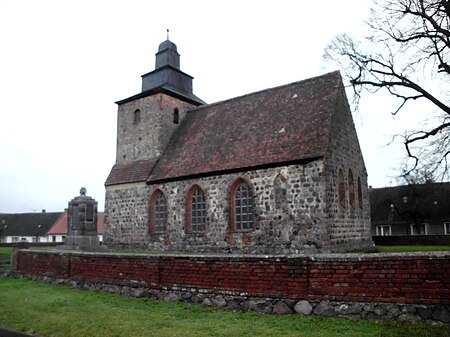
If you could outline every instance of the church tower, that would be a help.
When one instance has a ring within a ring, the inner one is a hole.
[[[193,94],[192,83],[193,77],[180,70],[180,56],[174,43],[168,39],[161,43],[156,54],[156,61],[155,70],[142,75],[142,91],[138,94],[117,102],[118,106],[116,162],[111,171],[105,183],[105,241],[107,245],[118,246],[139,245],[143,243],[148,235],[148,218],[147,218],[150,189],[146,181],[155,164],[162,154],[173,134],[184,118],[187,111],[205,103]]]
[[[160,44],[156,56],[155,70],[142,75],[142,92],[126,99],[116,102],[118,105],[117,144],[116,163],[130,162],[140,160],[158,159],[168,142],[173,132],[184,117],[185,111],[194,107],[204,104],[204,102],[193,94],[192,82],[193,78],[180,70],[180,56],[177,51],[177,46],[168,39]]]

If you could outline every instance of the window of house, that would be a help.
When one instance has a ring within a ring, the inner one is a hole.
[[[376,235],[379,236],[390,236],[391,234],[391,226],[389,225],[377,225],[376,228]]]
[[[149,215],[150,223],[150,233],[163,233],[166,231],[167,227],[168,214],[167,207],[167,202],[165,196],[161,190],[157,189],[153,193],[150,199],[150,211],[149,209],[150,217]]]
[[[354,210],[355,206],[355,195],[354,180],[352,171],[349,169],[348,173],[348,177],[349,201],[351,210]]]
[[[345,188],[345,184],[344,175],[341,168],[340,170],[339,168],[338,175],[338,197],[339,205],[341,208],[345,208],[346,204],[345,195],[346,193]]]
[[[360,210],[363,210],[363,205],[362,190],[361,181],[359,176],[357,179],[357,189],[358,201],[358,205]]]
[[[410,231],[411,235],[427,235],[427,224],[423,223],[419,224],[411,224],[410,227]]]
[[[448,223],[444,223],[444,231],[445,235],[450,235],[450,222],[446,222]]]
[[[19,241],[19,237],[12,237],[12,242],[18,242]]]
[[[198,185],[195,185],[190,188],[187,195],[186,212],[186,231],[194,233],[201,233],[205,231],[206,227],[206,221],[207,217],[205,193],[203,191]]]
[[[230,208],[231,212],[230,216],[232,228],[239,231],[249,230],[253,228],[254,220],[253,198],[253,194],[250,186],[244,179],[239,179],[233,183],[230,190]]]
[[[135,124],[139,124],[141,120],[141,111],[138,109],[134,111],[133,119],[133,123]]]

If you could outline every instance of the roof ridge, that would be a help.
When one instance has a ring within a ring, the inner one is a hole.
[[[248,96],[260,94],[273,90],[278,89],[283,89],[290,86],[298,85],[298,84],[317,80],[321,78],[329,76],[330,77],[337,74],[341,77],[339,69],[334,71],[330,72],[324,74],[309,78],[289,83],[260,90],[248,93],[238,96],[222,100],[212,103],[201,105],[193,108],[187,111],[188,113],[192,113],[203,109],[222,104],[242,99]]]

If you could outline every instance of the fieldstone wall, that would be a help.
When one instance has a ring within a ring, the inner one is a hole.
[[[191,109],[195,106],[165,94],[156,94],[119,105],[118,111],[117,134],[117,146],[116,163],[146,159],[158,158],[166,146],[173,132],[183,120],[187,110]],[[179,124],[174,123],[173,117],[175,107],[179,112]],[[135,121],[135,111],[140,110],[139,121]]]
[[[116,185],[114,186],[106,186],[105,207],[105,223],[104,242],[107,246],[114,247],[121,247],[146,248],[146,244],[148,233],[148,211],[149,189],[145,182],[140,183]]]
[[[326,196],[329,219],[330,245],[335,247],[331,250],[342,252],[373,246],[370,229],[370,205],[367,180],[367,174],[351,112],[343,89],[336,101],[334,114],[331,122],[330,141],[327,154],[324,159],[324,174],[327,186]],[[338,174],[340,169],[343,173],[345,189],[345,196],[344,207],[340,205],[338,194]],[[361,193],[357,193],[359,185]]]
[[[315,252],[326,247],[328,242],[326,206],[324,199],[325,187],[323,175],[323,162],[319,160],[300,165],[263,169],[253,171],[172,182],[151,186],[152,191],[158,188],[167,195],[169,212],[168,233],[149,236],[148,248],[152,250],[166,250],[200,252],[284,253]],[[252,189],[254,199],[255,225],[253,229],[248,231],[236,231],[231,228],[229,216],[229,189],[233,182],[241,178],[248,182]],[[207,206],[207,227],[205,233],[188,233],[185,229],[186,195],[190,187],[195,184],[199,185],[205,193]],[[277,187],[282,190],[283,200],[277,200],[274,187],[275,180],[282,176],[283,186]]]

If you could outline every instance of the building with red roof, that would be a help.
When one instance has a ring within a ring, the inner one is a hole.
[[[370,212],[366,169],[340,74],[335,72],[208,105],[192,93],[192,77],[180,70],[180,58],[175,44],[167,40],[158,47],[155,70],[142,76],[142,92],[118,102],[117,159],[106,181],[105,214],[105,242],[110,247],[127,247],[166,251],[265,253],[332,252],[368,249],[373,246],[370,234]]]
[[[65,210],[57,219],[50,228],[47,233],[47,242],[64,242],[66,237],[68,233],[68,214]],[[104,212],[98,212],[97,219],[97,230],[100,242],[103,240],[104,228]]]

